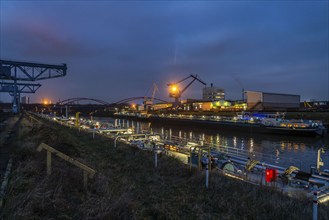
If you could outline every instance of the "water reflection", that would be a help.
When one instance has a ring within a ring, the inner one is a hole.
[[[254,142],[252,138],[250,138],[249,141],[249,151],[250,153],[254,151]]]
[[[235,135],[233,138],[233,147],[236,148],[237,146],[237,139]]]
[[[283,158],[287,158],[297,166],[308,166],[316,163],[317,150],[322,147],[327,147],[326,150],[328,151],[329,138],[308,138],[304,137],[282,136],[257,134],[253,135],[242,133],[239,134],[226,132],[226,133],[215,131],[217,130],[202,129],[195,127],[160,126],[155,126],[150,123],[131,121],[133,120],[122,119],[103,118],[95,120],[104,120],[112,123],[116,125],[120,125],[124,127],[133,127],[137,133],[153,131],[171,139],[174,136],[186,139],[190,139],[201,142],[202,141],[214,144],[220,148],[225,148],[230,147],[239,150],[246,150],[251,153],[264,153],[272,155],[274,159],[279,160]],[[329,162],[329,153],[327,152],[322,158],[325,163],[325,168],[328,168]]]

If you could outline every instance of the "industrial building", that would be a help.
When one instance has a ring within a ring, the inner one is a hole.
[[[224,100],[225,98],[225,90],[221,88],[217,87],[213,87],[213,85],[212,83],[210,87],[204,87],[203,90],[203,100],[206,101],[215,101]]]
[[[202,100],[188,99],[186,100],[184,100],[181,102],[183,106],[183,109],[187,111],[208,111],[212,109],[212,102]]]
[[[189,111],[241,111],[246,110],[246,106],[244,103],[228,101],[223,100],[211,102],[211,101],[198,100],[192,99],[186,99],[188,100],[183,100],[181,103],[183,107],[184,110]]]
[[[30,98],[28,96],[24,96],[22,97],[21,98],[21,103],[24,104],[30,104]]]
[[[245,94],[247,106],[248,110],[298,110],[300,105],[300,95],[284,94],[275,93],[271,93],[255,91],[245,91]]]
[[[152,105],[152,109],[154,110],[158,110],[170,108],[174,105],[171,103],[156,103]]]

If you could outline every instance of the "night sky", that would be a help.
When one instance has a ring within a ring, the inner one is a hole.
[[[8,1],[0,0],[1,28],[0,59],[54,64],[66,63],[68,67],[67,77],[40,81],[42,87],[33,95],[29,95],[32,102],[40,102],[44,98],[53,102],[75,97],[88,97],[113,102],[129,97],[151,95],[150,88],[155,81],[158,85],[160,91],[155,97],[169,100],[166,83],[177,81],[191,74],[198,74],[204,82],[226,89],[226,99],[241,99],[242,87],[246,90],[293,94],[301,95],[301,100],[329,100],[328,39],[328,1],[165,1]],[[183,98],[201,98],[203,85],[196,82],[183,94]],[[0,92],[0,101],[9,101],[9,95]]]

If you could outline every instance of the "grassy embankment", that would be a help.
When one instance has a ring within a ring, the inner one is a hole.
[[[204,188],[204,174],[195,170],[190,173],[188,168],[176,159],[164,156],[160,156],[158,169],[154,168],[153,154],[139,149],[120,144],[114,149],[112,140],[100,136],[93,140],[91,134],[83,133],[49,122],[45,124],[32,123],[24,117],[19,126],[16,140],[11,144],[15,149],[13,171],[2,215],[4,219],[145,219],[312,219],[312,202],[303,197],[299,199],[286,196],[271,188],[254,186],[237,180],[229,179],[215,173],[211,173],[209,189]],[[46,152],[36,152],[37,146],[43,142],[59,150],[93,168],[98,172],[96,176],[88,182],[88,191],[84,193],[82,181],[82,171],[62,160],[53,156],[53,172],[50,176],[46,176]],[[328,207],[320,204],[319,219],[329,219]]]

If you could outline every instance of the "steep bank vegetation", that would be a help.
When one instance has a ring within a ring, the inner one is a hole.
[[[15,150],[14,155],[14,166],[4,208],[1,214],[4,219],[151,219],[312,219],[312,202],[305,198],[290,198],[271,188],[259,187],[211,173],[209,189],[205,189],[203,173],[195,171],[189,172],[188,168],[177,160],[163,155],[159,159],[159,169],[154,169],[153,154],[123,144],[113,147],[113,140],[98,136],[95,140],[90,133],[80,133],[76,130],[61,126],[50,122],[44,123],[31,122],[25,117],[21,121],[16,133],[17,137],[12,144]],[[52,175],[46,176],[46,152],[36,152],[37,146],[43,142],[91,167],[97,171],[95,177],[88,182],[88,191],[84,192],[82,171],[57,157],[53,156],[52,169]],[[320,205],[320,219],[329,219],[328,207]]]

